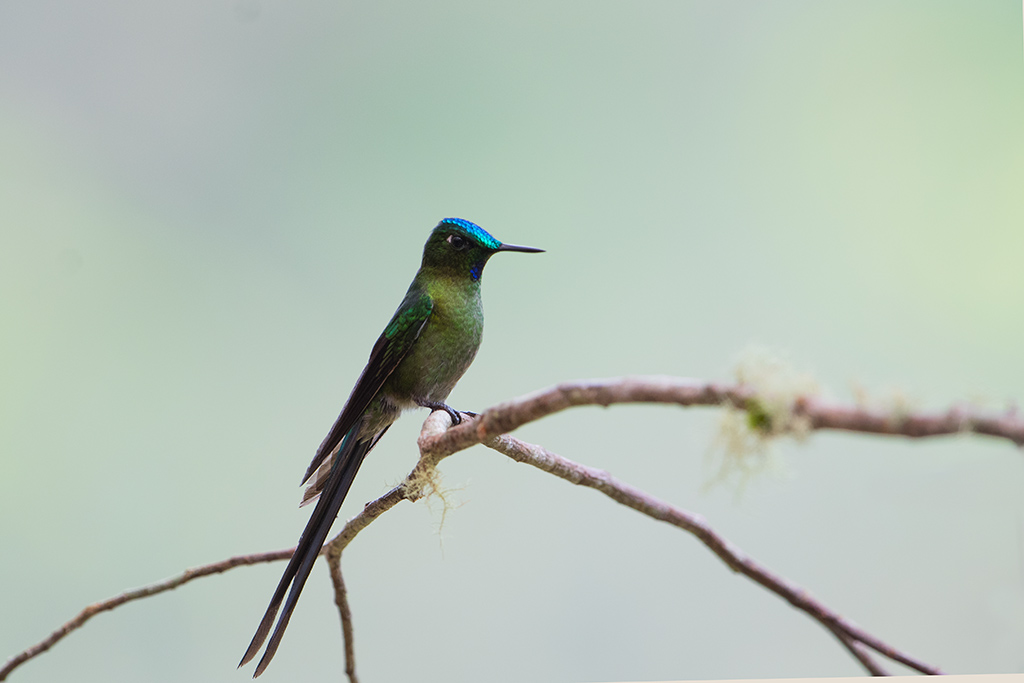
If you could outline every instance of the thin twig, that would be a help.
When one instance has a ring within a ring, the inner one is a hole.
[[[214,574],[221,573],[236,567],[277,561],[287,559],[292,555],[294,548],[283,550],[237,556],[222,561],[185,570],[182,574],[138,589],[126,592],[104,601],[87,606],[75,617],[56,630],[43,640],[9,659],[0,671],[0,681],[4,681],[14,669],[28,660],[41,654],[68,635],[82,626],[94,616],[102,612],[111,610],[123,604],[174,589],[195,579]]]
[[[346,670],[351,683],[357,683],[354,649],[354,631],[351,612],[348,604],[347,593],[340,566],[342,552],[361,531],[385,512],[404,500],[416,501],[425,495],[425,487],[432,475],[433,470],[440,459],[422,452],[421,457],[402,483],[375,500],[367,503],[362,511],[348,521],[341,531],[325,545],[322,551],[329,566],[345,644]],[[427,420],[435,430],[442,430],[451,423],[446,412],[431,413]]]
[[[334,587],[336,604],[340,613],[344,645],[345,663],[345,671],[351,683],[358,683],[355,665],[354,636],[351,612],[347,597],[347,593],[340,565],[340,554],[335,562],[328,558],[331,579]]]
[[[504,435],[486,440],[485,445],[506,455],[514,460],[528,464],[575,484],[598,490],[614,500],[657,520],[666,522],[693,534],[734,571],[743,574],[778,595],[828,628],[866,645],[888,657],[926,674],[936,675],[941,673],[938,669],[899,651],[856,626],[822,604],[799,586],[771,572],[712,529],[701,515],[677,508],[616,479],[607,472],[576,463],[536,445],[527,443],[510,436]]]
[[[843,632],[835,628],[830,628],[830,631],[839,641],[861,664],[872,676],[889,676],[890,674],[876,662],[861,644]]]
[[[327,557],[329,562],[334,561],[355,537],[360,532],[385,512],[404,500],[417,500],[411,497],[407,491],[407,483],[413,475],[411,473],[403,483],[393,488],[377,499],[366,504],[361,512],[349,520],[340,532],[324,546],[323,552]]]
[[[346,523],[341,532],[325,544],[322,551],[328,564],[335,595],[335,603],[338,607],[342,630],[345,656],[345,671],[351,683],[358,683],[355,663],[354,634],[352,616],[340,564],[342,551],[354,539],[356,535],[382,514],[402,501],[409,499],[405,484],[394,488],[379,498],[365,505],[362,511]]]

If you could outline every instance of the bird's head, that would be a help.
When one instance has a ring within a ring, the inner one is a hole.
[[[458,218],[444,218],[433,230],[425,246],[422,264],[423,268],[451,273],[457,276],[468,277],[473,281],[479,281],[485,264],[493,254],[503,251],[536,253],[545,251],[537,248],[505,244],[499,241],[482,228],[472,222]]]

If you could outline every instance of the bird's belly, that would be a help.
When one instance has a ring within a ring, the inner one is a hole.
[[[412,349],[396,368],[385,387],[390,398],[402,408],[410,407],[420,401],[443,402],[474,359],[482,339],[482,320],[477,316],[456,316],[434,315],[427,323]]]

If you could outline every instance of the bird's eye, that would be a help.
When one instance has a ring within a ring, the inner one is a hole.
[[[455,249],[461,251],[469,246],[468,240],[461,236],[453,234],[447,237],[447,242]]]

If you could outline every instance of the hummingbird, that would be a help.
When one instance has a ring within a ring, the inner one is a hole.
[[[480,290],[482,271],[489,258],[499,252],[539,253],[543,249],[505,244],[474,223],[460,218],[445,218],[433,229],[424,247],[421,266],[396,312],[372,348],[369,359],[342,410],[315,455],[300,484],[304,485],[312,479],[299,506],[317,502],[258,628],[238,667],[253,659],[266,640],[282,603],[284,608],[252,677],[261,675],[275,655],[302,590],[363,459],[404,410],[421,407],[448,412],[453,424],[461,423],[461,415],[444,402],[473,360],[482,340],[483,316]]]

